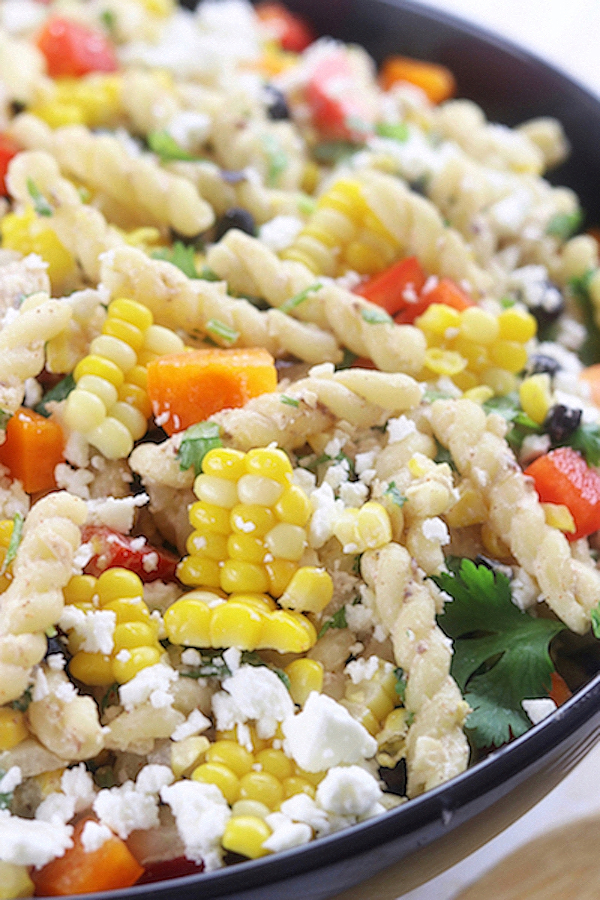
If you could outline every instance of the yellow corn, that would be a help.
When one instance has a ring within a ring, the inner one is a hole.
[[[576,530],[576,525],[572,514],[566,506],[561,504],[545,503],[541,504],[545,516],[546,524],[556,528],[566,533],[574,533]]]
[[[136,647],[129,650],[121,650],[115,657],[112,662],[112,670],[116,681],[121,684],[129,681],[143,669],[150,666],[155,665],[160,661],[161,655],[161,651],[158,647],[144,646],[142,647]],[[121,658],[123,653],[125,658]]]
[[[254,764],[254,757],[248,750],[235,741],[231,740],[218,740],[210,745],[206,753],[207,761],[220,763],[228,767],[240,778],[250,772]]]
[[[0,220],[0,233],[2,246],[6,249],[14,250],[25,256],[31,253],[36,253],[48,263],[48,273],[54,294],[61,296],[69,290],[78,272],[74,257],[61,243],[53,229],[36,216],[31,206],[21,213],[9,213]]]
[[[284,799],[284,791],[280,780],[268,771],[251,771],[241,777],[239,784],[239,798],[253,800],[263,803],[271,809],[277,808]]]
[[[174,0],[137,0],[150,14],[164,18],[169,17],[174,12],[175,6]]]
[[[355,685],[350,680],[346,685],[344,698],[340,702],[347,707],[354,717],[359,721],[374,735],[379,731],[381,721],[392,711],[398,699],[395,689],[396,677],[393,669],[390,665],[380,660],[377,671],[368,681],[364,680]]]
[[[92,686],[107,686],[114,683],[115,679],[111,657],[100,653],[93,653],[85,651],[77,651],[69,662],[69,671],[73,677],[84,684]]]
[[[204,783],[213,784],[218,787],[229,804],[233,804],[238,798],[240,781],[237,775],[227,766],[219,762],[210,762],[208,763],[203,763],[194,770],[191,776],[193,780]]]
[[[293,775],[294,771],[293,763],[282,750],[271,747],[267,747],[256,754],[256,763],[261,767],[261,771],[269,773],[281,781]]]
[[[2,707],[0,710],[0,751],[10,750],[16,746],[28,736],[28,730],[24,715],[21,711],[13,709],[9,707]]]
[[[399,248],[398,242],[369,207],[360,183],[351,179],[339,179],[318,199],[316,208],[295,240],[281,255],[285,259],[301,262],[317,274],[335,276],[349,270],[365,274],[375,274],[390,265],[398,254]]]
[[[180,778],[188,774],[204,760],[207,751],[210,746],[209,740],[203,736],[191,736],[181,741],[171,743],[171,768],[176,778]]]
[[[0,569],[4,568],[4,563],[12,535],[13,527],[13,519],[0,520]],[[0,576],[0,594],[8,587],[11,582],[13,577],[12,572],[12,564],[11,562]]]
[[[382,547],[392,539],[391,523],[388,512],[381,504],[374,501],[369,501],[360,508],[347,508],[340,516],[334,527],[334,534],[340,542],[345,553],[361,553],[369,549],[377,549]]]
[[[121,96],[121,76],[94,73],[77,79],[72,78],[58,79],[53,82],[51,95],[49,99],[32,107],[30,111],[45,121],[53,128],[74,124],[81,124],[92,128],[105,127],[116,123],[117,118],[122,109]]]
[[[519,387],[519,397],[521,405],[525,413],[538,425],[542,425],[547,416],[552,404],[552,400],[550,378],[547,373],[537,373],[525,379]]]
[[[286,799],[297,794],[304,793],[314,799],[316,792],[315,787],[311,782],[299,775],[294,775],[282,780],[282,786],[284,791],[284,795]]]
[[[77,386],[68,396],[65,409],[65,421],[70,429],[83,434],[89,442],[111,460],[128,456],[135,442],[145,434],[151,406],[145,387],[145,365],[152,359],[163,354],[181,351],[185,347],[180,338],[168,329],[154,325],[151,312],[141,304],[126,298],[120,298],[111,302],[101,334],[91,342],[88,355],[78,363],[73,374]]]
[[[29,875],[29,870],[27,866],[3,861],[0,861],[0,900],[13,900],[13,898],[23,898],[32,897],[35,890],[35,885]]]
[[[293,661],[285,667],[285,671],[290,681],[290,693],[295,703],[303,707],[310,694],[314,691],[321,693],[323,686],[323,679],[324,671],[323,666],[319,661],[306,658],[302,658]]]
[[[235,815],[228,820],[222,839],[222,844],[225,849],[251,859],[255,859],[265,855],[269,851],[263,850],[263,843],[272,833],[270,828],[262,817],[247,815]]]

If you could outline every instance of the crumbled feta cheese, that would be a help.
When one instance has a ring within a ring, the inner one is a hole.
[[[73,828],[55,821],[51,823],[34,819],[26,819],[10,815],[7,810],[0,810],[0,861],[18,865],[42,867],[55,858],[63,856],[65,851],[74,845],[71,839]]]
[[[13,792],[15,788],[21,784],[22,780],[22,776],[21,767],[14,765],[0,778],[0,794],[9,794]]]
[[[182,110],[173,117],[168,124],[166,130],[177,143],[181,147],[189,151],[193,151],[196,147],[204,142],[208,136],[211,126],[211,119],[206,114],[189,110]]]
[[[39,666],[34,671],[34,677],[32,691],[32,700],[37,702],[44,699],[49,696],[50,690],[46,676],[41,666]]]
[[[198,864],[204,863],[205,871],[210,871],[222,866],[222,853],[220,842],[231,814],[229,805],[216,785],[189,780],[181,780],[170,786],[163,788],[160,793],[161,800],[170,806],[174,816],[178,832],[184,844],[186,857]]]
[[[114,647],[113,635],[116,624],[116,614],[110,610],[96,610],[84,611],[70,604],[65,606],[58,624],[63,631],[73,631],[81,641],[81,649],[87,652],[94,653],[110,654]]]
[[[376,779],[362,767],[355,765],[331,768],[317,789],[316,802],[327,812],[339,816],[355,816],[360,819],[383,812],[383,808],[379,802],[382,796],[382,792]]]
[[[240,667],[242,654],[238,648],[232,647],[224,651],[222,655],[223,660],[232,674],[236,672]]]
[[[357,685],[362,681],[370,681],[380,668],[380,659],[375,655],[371,655],[368,659],[362,658],[350,661],[346,666],[344,671],[350,678],[353,684]],[[390,663],[386,663],[385,668],[387,672],[391,672],[394,666]]]
[[[541,698],[537,699],[522,700],[522,706],[525,712],[533,724],[537,724],[557,709],[556,703],[550,698]]]
[[[426,539],[439,542],[441,546],[446,545],[450,542],[450,537],[448,529],[445,523],[441,518],[436,516],[424,519],[421,528],[423,534]]]
[[[325,475],[324,482],[330,485],[334,491],[340,487],[344,483],[348,481],[349,475],[349,465],[347,460],[343,460],[339,463],[328,467]]]
[[[356,633],[367,631],[373,628],[375,624],[371,609],[361,603],[355,604],[349,603],[345,605],[346,622],[349,628]]]
[[[361,481],[355,482],[349,482],[347,481],[339,486],[339,496],[346,508],[360,508],[368,498],[369,490],[367,485]],[[375,470],[366,470],[370,472]]]
[[[138,774],[135,783],[135,790],[140,793],[149,794],[158,794],[162,788],[171,784],[175,780],[171,768],[165,765],[155,764],[150,764],[143,767]]]
[[[309,530],[309,543],[312,548],[317,549],[324,545],[333,535],[335,524],[344,509],[343,501],[336,499],[331,485],[324,482],[320,487],[312,491],[310,499],[313,510]]]
[[[192,667],[196,667],[200,665],[202,661],[202,658],[198,650],[194,648],[186,648],[181,654],[181,662],[185,665]]]
[[[94,553],[91,543],[84,543],[80,545],[73,558],[73,569],[76,574],[78,574],[82,571],[92,558]]]
[[[289,693],[277,675],[265,666],[242,665],[232,676],[223,680],[222,689],[213,696],[212,701],[213,711],[216,718],[216,729],[222,731],[232,730],[239,722],[243,724],[250,720],[255,720],[258,737],[271,738],[276,732],[277,724],[293,714],[294,705]]]
[[[312,830],[306,823],[295,823],[286,815],[280,812],[274,812],[264,818],[266,822],[272,830],[272,834],[263,843],[264,848],[273,852],[278,852],[290,849],[308,843],[312,837]]]
[[[42,388],[37,379],[32,377],[26,379],[24,383],[25,392],[24,401],[24,406],[33,407],[42,400]]]
[[[81,841],[84,851],[88,853],[97,851],[107,841],[113,836],[112,832],[106,825],[98,823],[92,820],[88,820],[85,824],[81,834]]]
[[[280,811],[294,821],[306,823],[314,832],[318,836],[325,835],[331,830],[328,820],[327,813],[321,808],[317,804],[311,797],[303,793],[294,795],[283,802],[280,806]]]
[[[78,695],[75,687],[70,681],[65,681],[65,682],[58,684],[54,689],[53,693],[58,699],[64,703],[71,703]]]
[[[373,468],[375,463],[376,457],[375,451],[368,451],[361,453],[357,453],[355,459],[355,471],[359,476],[364,473],[364,472]]]
[[[66,660],[65,656],[61,653],[54,653],[47,656],[45,661],[49,668],[54,671],[63,671],[66,665]]]
[[[75,799],[61,792],[52,792],[42,800],[36,811],[35,816],[36,820],[65,825],[75,816]]]
[[[351,716],[347,709],[325,694],[313,692],[309,696],[302,711],[295,715],[288,716],[283,722],[282,729],[285,737],[284,750],[302,768],[310,772],[320,772],[342,763],[356,763],[373,756],[377,749],[377,743],[364,727]]]
[[[61,779],[61,788],[64,794],[74,799],[75,803],[75,812],[79,813],[91,806],[95,795],[94,783],[91,775],[86,769],[84,763],[79,763],[78,765],[67,769],[63,772]]]
[[[416,423],[403,414],[396,418],[389,419],[387,423],[386,430],[388,434],[388,443],[396,443],[402,441],[411,434],[417,432]]]
[[[178,673],[170,666],[164,663],[158,663],[154,665],[146,667],[139,672],[128,682],[120,686],[119,691],[120,701],[126,711],[130,711],[135,707],[150,700],[157,695],[170,697],[168,706],[174,701],[170,691],[171,686],[179,677]]]
[[[159,822],[158,811],[158,802],[154,795],[137,791],[130,780],[121,786],[101,790],[97,795],[93,804],[93,809],[102,824],[106,825],[121,838],[125,839],[134,831],[140,829],[144,830],[158,826]]]
[[[148,495],[144,493],[134,495],[121,498],[110,497],[88,500],[87,504],[88,510],[87,525],[105,525],[121,533],[128,533],[133,525],[136,508],[146,505],[149,501]]]
[[[128,662],[131,658],[131,653],[127,649],[123,649],[117,653],[115,657],[118,661],[123,663]]]
[[[293,474],[293,483],[309,494],[316,488],[316,478],[315,474],[301,467],[299,467],[294,469]]]
[[[196,709],[189,714],[188,718],[173,731],[171,738],[174,742],[179,742],[190,736],[198,734],[210,727],[211,722],[200,710]]]
[[[58,488],[67,490],[71,493],[87,501],[90,496],[89,486],[94,479],[93,473],[86,469],[74,469],[69,465],[65,463],[59,463],[54,470],[54,476]]]
[[[261,226],[259,230],[259,239],[276,253],[284,250],[292,244],[303,227],[304,223],[297,217],[289,215],[278,215]]]

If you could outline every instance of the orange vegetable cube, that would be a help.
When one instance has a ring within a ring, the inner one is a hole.
[[[63,461],[64,437],[61,427],[58,423],[30,409],[22,407],[9,420],[6,427],[6,440],[0,447],[0,463],[8,468],[12,477],[21,481],[25,491],[32,493],[54,489],[56,485],[54,470],[57,464]]]
[[[241,407],[250,399],[261,394],[274,391],[277,386],[277,374],[273,359],[267,351],[261,348],[208,348],[162,356],[148,364],[148,392],[155,419],[169,435],[187,429],[190,425],[203,421],[213,414],[223,409]]]
[[[394,56],[389,58],[384,63],[380,75],[380,82],[383,89],[388,90],[396,83],[404,81],[415,85],[422,89],[432,103],[437,104],[449,99],[456,93],[456,83],[452,72],[447,68],[439,64],[402,56]]]

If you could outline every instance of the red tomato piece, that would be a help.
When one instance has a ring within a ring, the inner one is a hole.
[[[36,43],[46,60],[48,73],[52,78],[67,77],[79,77],[92,72],[112,72],[119,68],[113,45],[102,33],[81,24],[59,16],[54,16],[49,19],[38,36]]]
[[[302,18],[289,11],[281,4],[274,2],[265,2],[257,5],[255,9],[256,15],[272,34],[275,39],[285,51],[300,53],[308,47],[316,38],[316,34],[308,23]]]
[[[417,258],[413,256],[399,261],[382,273],[372,278],[357,288],[355,292],[384,309],[393,316],[402,311],[409,310],[419,304],[420,294],[428,278]]]
[[[20,150],[19,146],[8,136],[4,134],[0,134],[0,196],[8,196],[8,190],[5,179],[8,171],[8,167],[11,160]]]
[[[572,541],[589,535],[600,529],[600,475],[593,469],[589,467],[583,457],[570,447],[562,447],[551,451],[533,461],[525,470],[525,474],[533,478],[540,501],[565,505],[571,513],[575,522],[576,531],[565,536]]]
[[[203,864],[199,865],[183,857],[179,857],[169,860],[165,860],[146,864],[144,873],[136,884],[146,884],[200,873],[204,868]]]
[[[104,570],[114,567],[126,568],[138,575],[143,582],[148,583],[159,579],[165,581],[177,581],[175,571],[179,560],[174,554],[150,544],[144,536],[132,537],[121,534],[106,526],[86,526],[82,532],[82,542],[91,544],[93,555],[85,568],[86,573],[98,577]]]
[[[306,100],[311,110],[313,125],[327,138],[333,140],[347,140],[360,143],[373,131],[373,112],[363,100],[353,69],[345,53],[336,51],[319,59],[315,64],[305,90]]]
[[[549,696],[554,701],[558,707],[568,700],[572,696],[572,692],[562,676],[556,672],[551,672],[551,688]]]

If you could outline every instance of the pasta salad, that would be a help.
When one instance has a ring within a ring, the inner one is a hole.
[[[314,34],[310,24],[277,3],[206,0],[191,12],[167,0],[0,0],[0,891],[3,898],[65,895],[118,888],[203,871],[297,847],[391,809],[451,779],[552,712],[595,672],[600,622],[600,393],[598,236],[585,231],[578,197],[544,178],[569,152],[560,123],[538,118],[513,129],[490,122],[474,103],[458,98],[454,75],[442,66],[398,56],[378,67],[361,47]]]

